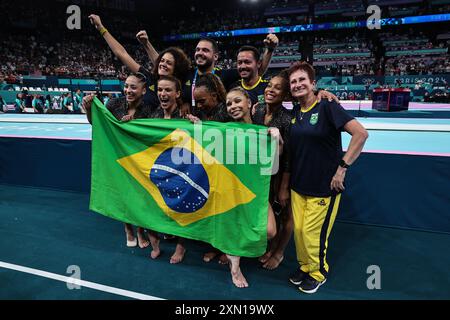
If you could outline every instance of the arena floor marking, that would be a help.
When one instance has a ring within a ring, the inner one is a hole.
[[[143,294],[127,290],[104,285],[92,282],[83,280],[75,280],[74,278],[61,275],[37,269],[22,266],[0,261],[0,268],[4,268],[7,269],[21,272],[38,276],[55,280],[64,282],[70,284],[78,285],[89,288],[109,293],[140,300],[166,300],[161,298],[153,296]]]

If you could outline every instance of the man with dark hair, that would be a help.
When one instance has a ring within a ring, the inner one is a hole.
[[[194,59],[197,66],[194,70],[190,78],[191,92],[195,90],[195,85],[200,75],[208,73],[212,73],[219,77],[227,90],[228,90],[239,80],[240,76],[236,69],[224,70],[215,66],[219,58],[219,54],[217,42],[213,39],[209,38],[201,38],[196,47],[194,55]],[[275,34],[268,34],[263,42],[266,48],[257,72],[259,75],[263,75],[267,70],[274,51],[279,41]],[[148,40],[147,34],[143,31],[140,31],[137,36],[143,45],[149,57],[154,64],[156,58],[157,52]],[[196,105],[194,99],[192,99],[192,106]]]
[[[212,73],[216,74],[222,81],[226,89],[230,89],[233,83],[239,79],[239,74],[236,69],[225,70],[215,67],[219,57],[218,45],[215,40],[208,38],[202,38],[198,43],[195,50],[194,58],[197,66],[196,73],[193,78],[195,82],[197,74]],[[273,52],[278,43],[278,38],[273,34],[268,34],[264,42],[266,49],[261,62],[257,71],[260,75],[264,74],[268,68]],[[259,60],[260,55],[258,50],[254,48]]]
[[[195,50],[194,57],[198,70],[203,74],[207,73],[211,73],[214,69],[215,64],[218,60],[219,54],[219,50],[218,45],[216,41],[210,38],[200,38]]]
[[[238,80],[242,77],[238,69],[223,70],[214,66],[218,62],[219,53],[217,44],[215,40],[208,38],[202,38],[197,45],[194,57],[197,67],[194,72],[192,79],[192,89],[194,89],[198,75],[208,73],[212,73],[218,76],[222,81],[227,90],[231,89]],[[256,71],[257,76],[264,74],[268,67],[274,50],[278,43],[278,38],[273,34],[268,34],[264,42],[266,49],[262,61],[257,65],[258,69]],[[258,57],[258,62],[260,56],[258,50],[254,48]],[[194,106],[194,100],[192,105]]]
[[[235,82],[234,86],[239,86],[246,90],[250,97],[253,106],[255,104],[259,101],[263,103],[264,101],[264,91],[269,81],[261,78],[263,77],[259,75],[258,71],[261,66],[260,55],[258,49],[252,46],[243,46],[238,50],[237,61],[237,68],[239,75],[241,79],[239,81]]]

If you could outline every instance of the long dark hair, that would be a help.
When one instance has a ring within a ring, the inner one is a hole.
[[[284,101],[292,101],[292,97],[290,91],[290,86],[288,73],[288,69],[284,69],[286,70],[283,70],[279,73],[278,74],[273,76],[272,78],[278,77],[282,79],[282,83],[281,83],[283,94],[284,92]]]
[[[136,77],[141,84],[141,85],[145,86],[145,85],[147,81],[147,77],[143,73],[139,72],[134,72],[136,73],[130,73],[127,77],[127,78],[131,76],[132,76]]]

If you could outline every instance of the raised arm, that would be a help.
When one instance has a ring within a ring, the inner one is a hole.
[[[258,72],[260,76],[264,75],[268,68],[273,55],[273,53],[275,49],[278,45],[279,41],[278,37],[274,34],[268,34],[264,40],[265,49],[266,48],[262,58],[262,62]]]
[[[153,65],[155,64],[159,54],[148,39],[148,36],[145,30],[142,30],[138,32],[136,36],[137,40],[141,43],[147,53],[148,56]]]
[[[99,16],[98,15],[90,14],[89,18],[91,22],[100,33],[103,37],[113,52],[116,57],[121,60],[121,61],[132,73],[138,72],[140,66],[128,53],[125,49],[108,31],[103,25]]]

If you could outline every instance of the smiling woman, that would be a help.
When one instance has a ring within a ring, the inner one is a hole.
[[[117,120],[125,122],[133,119],[146,118],[150,117],[151,110],[149,106],[143,102],[146,91],[145,85],[147,80],[145,75],[139,72],[128,75],[124,85],[124,96],[119,98],[114,98],[109,101],[106,106],[108,110],[112,113]],[[125,224],[125,228],[127,240],[127,246],[132,247],[139,245],[140,248],[145,248],[149,246],[149,242],[145,236],[143,228],[139,227],[137,229],[137,241],[134,235],[133,225],[129,224]],[[85,96],[82,101],[82,106],[86,113],[89,123],[92,123],[91,112],[91,107],[94,96],[92,93],[91,95]],[[150,242],[152,243],[152,247],[156,248],[157,239],[154,233],[149,232]]]
[[[157,108],[159,104],[156,92],[157,81],[161,76],[172,75],[178,78],[184,86],[187,79],[190,68],[190,61],[184,52],[180,48],[174,47],[170,47],[161,52],[156,58],[152,72],[148,70],[131,57],[122,44],[118,42],[104,26],[99,15],[90,14],[89,19],[107,43],[116,57],[130,70],[135,73],[142,73],[145,77],[146,86],[147,90],[144,97],[144,101],[153,109]],[[190,88],[183,88],[184,98],[185,102],[191,101],[188,95]],[[143,38],[147,37],[145,31],[140,31],[137,36],[140,42]]]
[[[248,124],[252,124],[251,113],[251,100],[248,92],[241,87],[235,87],[230,90],[226,96],[226,105],[227,111],[233,122],[239,122]],[[231,270],[232,280],[235,285],[240,288],[248,287],[248,283],[241,271],[240,266],[240,256],[226,255],[230,262],[231,266]],[[267,239],[269,240],[275,237],[277,232],[276,227],[276,223],[273,209],[270,203],[268,203],[267,218]],[[268,133],[276,140],[279,136],[279,130],[276,128],[269,128]]]
[[[281,182],[284,171],[287,166],[287,158],[284,152],[279,158],[280,164],[278,172],[272,176],[269,196],[269,200],[272,205],[274,210],[278,217],[277,222],[277,232],[276,237],[270,242],[266,252],[259,260],[265,269],[272,270],[278,267],[283,262],[285,249],[288,244],[292,234],[293,226],[292,212],[289,201],[287,201],[289,197],[286,193],[282,193]],[[287,143],[288,139],[289,128],[291,124],[292,116],[291,112],[283,107],[283,101],[290,100],[289,89],[289,82],[286,71],[282,72],[271,78],[264,92],[264,103],[253,109],[254,113],[253,118],[253,123],[270,127],[274,127],[278,129],[283,140]]]
[[[124,84],[124,93],[128,106],[127,115],[133,116],[136,111],[136,105],[141,103],[144,96],[146,92],[145,83],[145,77],[142,73],[138,73],[130,75],[126,80]]]
[[[124,97],[110,99],[106,106],[109,111],[120,121],[128,121],[137,118],[149,118],[151,110],[149,106],[145,104],[143,100],[146,92],[145,84],[146,76],[138,72],[129,75],[126,79],[124,86]],[[94,96],[93,94],[83,97],[82,106],[86,112],[87,119],[91,124],[91,107]]]
[[[167,74],[166,76],[161,76],[158,82],[158,89],[157,93],[160,104],[158,108],[151,114],[150,118],[162,118],[166,119],[179,118],[181,117],[180,113],[180,109],[182,102],[180,98],[181,94],[181,85],[180,81],[176,78]]]
[[[294,236],[299,267],[289,278],[292,283],[299,286],[300,291],[307,293],[315,293],[327,279],[329,268],[326,258],[328,239],[336,217],[339,205],[341,194],[344,190],[344,179],[348,168],[360,155],[368,134],[362,125],[355,119],[339,104],[323,100],[319,102],[313,91],[316,84],[314,67],[305,62],[296,62],[288,70],[291,95],[298,103],[293,110],[293,117],[290,129],[288,150],[290,167],[284,175],[282,185],[290,189],[291,201],[294,224]],[[341,131],[347,131],[352,137],[347,152],[342,152]],[[287,189],[284,193],[288,194]]]
[[[248,94],[245,90],[240,87],[232,88],[228,93],[226,97],[226,105],[228,114],[232,117],[234,121],[242,122],[247,123],[252,123],[250,115],[251,102],[250,98]]]
[[[182,102],[180,98],[181,94],[181,84],[178,79],[171,75],[161,75],[158,81],[157,95],[160,103],[157,109],[151,113],[150,118],[167,119],[178,119],[182,118],[180,111],[180,109]],[[159,173],[157,172],[158,166],[153,170],[150,177],[154,182],[158,181],[156,184],[162,193],[162,194],[168,196],[164,199],[169,199],[174,194],[166,188],[170,188],[171,184],[164,184],[164,179],[161,180],[161,173],[166,172],[171,172],[172,174],[180,171],[173,168],[165,167],[159,167]],[[178,237],[175,251],[170,259],[170,263],[174,264],[182,262],[186,251],[184,238]],[[170,203],[176,208],[180,204],[177,202]],[[159,243],[158,241],[158,256],[159,254]],[[182,176],[187,180],[187,176]]]

